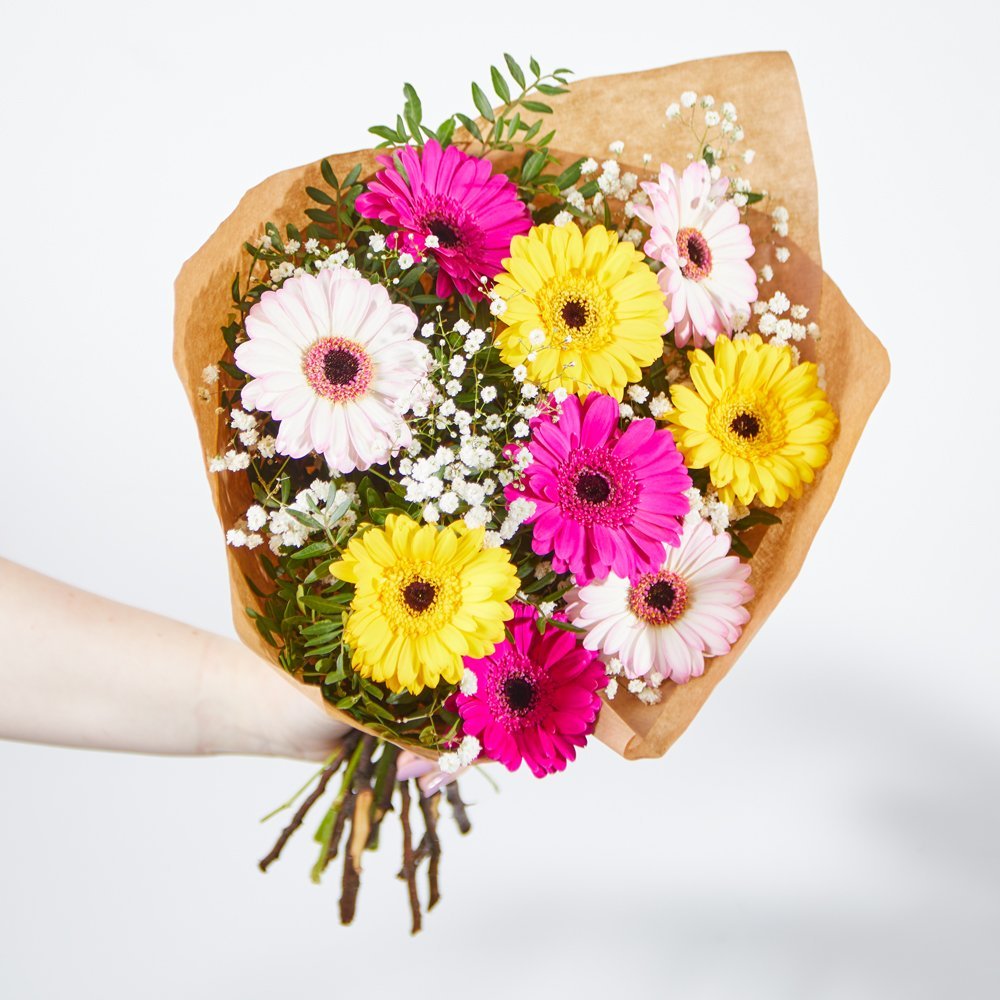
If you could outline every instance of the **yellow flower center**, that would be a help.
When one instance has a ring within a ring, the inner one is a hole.
[[[378,590],[383,612],[390,629],[408,636],[423,635],[437,631],[449,622],[461,604],[461,585],[457,575],[442,572],[441,567],[429,562],[402,560],[384,571]]]
[[[543,326],[548,333],[554,347],[582,350],[599,350],[607,345],[613,338],[614,309],[610,295],[596,280],[574,272],[553,276],[536,294],[537,309]]]
[[[775,406],[765,393],[739,393],[730,389],[709,408],[708,425],[712,434],[730,454],[750,460],[756,460],[771,453],[783,444],[785,435],[785,422],[781,408]]]

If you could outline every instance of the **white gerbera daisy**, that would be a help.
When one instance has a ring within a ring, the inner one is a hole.
[[[323,454],[330,468],[344,473],[386,462],[394,450],[412,442],[400,411],[413,386],[427,372],[427,349],[413,338],[418,318],[404,305],[392,303],[384,287],[371,284],[354,270],[339,268],[288,279],[278,291],[266,291],[245,319],[249,340],[235,349],[235,364],[254,378],[241,390],[244,407],[270,412],[279,425],[275,450],[296,459],[312,452]]]
[[[692,339],[695,346],[714,344],[718,334],[732,332],[734,315],[749,312],[749,305],[757,299],[756,273],[747,261],[755,253],[748,226],[742,223],[735,203],[724,199],[730,181],[724,177],[713,183],[708,165],[703,160],[690,164],[679,178],[668,164],[662,165],[658,181],[641,184],[649,199],[649,205],[635,204],[635,213],[650,226],[650,237],[644,248],[648,256],[664,264],[657,277],[664,293],[677,346],[682,347]]]
[[[753,589],[747,582],[751,567],[729,553],[730,537],[724,533],[716,535],[706,520],[696,516],[687,518],[678,548],[664,547],[666,559],[661,568],[629,580],[612,574],[566,595],[569,620],[587,631],[582,645],[607,657],[619,657],[628,678],[638,678],[652,672],[680,683],[704,673],[705,658],[727,653],[751,615],[743,606],[753,597]]]

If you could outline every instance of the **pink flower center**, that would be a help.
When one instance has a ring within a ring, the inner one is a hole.
[[[509,648],[494,658],[491,664],[486,694],[488,707],[492,717],[510,733],[515,733],[536,724],[547,682],[547,673],[544,668],[534,663],[525,654]]]
[[[708,242],[699,230],[692,228],[684,228],[678,233],[677,242],[677,248],[682,275],[690,280],[699,282],[710,275],[712,267],[712,255]]]
[[[598,524],[616,528],[629,524],[636,508],[641,488],[632,469],[631,463],[616,456],[607,448],[579,448],[558,469],[560,512],[586,526]]]
[[[315,342],[306,352],[303,358],[303,370],[309,384],[318,395],[336,402],[348,402],[364,395],[373,377],[373,367],[369,355],[358,343],[339,337],[326,337]]]
[[[675,573],[668,571],[658,571],[644,574],[630,587],[628,598],[628,606],[632,613],[642,621],[655,626],[669,624],[678,619],[685,610],[688,600],[688,589],[684,580]]]

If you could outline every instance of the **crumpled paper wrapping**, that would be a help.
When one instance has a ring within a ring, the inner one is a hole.
[[[841,421],[829,462],[799,501],[791,501],[781,509],[782,524],[767,529],[753,558],[751,619],[730,654],[709,661],[704,675],[683,685],[663,684],[663,701],[650,707],[623,693],[603,707],[595,736],[628,759],[660,756],[683,733],[721,679],[727,674],[795,579],[822,520],[830,506],[867,420],[889,379],[888,354],[822,269],[818,237],[816,182],[803,106],[793,65],[787,53],[754,53],[696,61],[647,71],[574,81],[568,94],[546,99],[555,110],[551,120],[558,148],[601,159],[612,140],[625,142],[623,161],[638,162],[645,153],[653,155],[651,170],[663,160],[682,170],[693,141],[682,125],[665,121],[664,109],[686,89],[734,102],[756,160],[746,172],[757,190],[767,189],[790,213],[790,237],[776,241],[791,250],[789,262],[776,266],[772,285],[811,309],[809,319],[820,323],[822,339],[803,345],[803,356],[825,364],[828,395]],[[306,184],[320,184],[319,162],[277,173],[246,193],[233,213],[184,265],[176,281],[174,361],[194,412],[204,461],[224,450],[228,439],[227,415],[198,397],[203,367],[216,362],[223,350],[220,329],[232,310],[230,287],[235,273],[246,271],[242,243],[257,239],[265,222],[305,224]],[[244,610],[258,604],[244,576],[266,585],[253,553],[227,546],[234,620],[240,639],[265,659],[275,663],[275,651],[264,642]],[[223,531],[231,527],[253,501],[247,481],[240,475],[213,474],[207,477]],[[373,149],[327,157],[340,177],[360,161],[364,178],[376,169]],[[773,261],[759,255],[771,225],[765,213],[751,209],[751,228],[758,251],[754,266]],[[288,679],[352,727],[358,724],[324,702],[318,688]],[[578,154],[558,154],[565,165]]]

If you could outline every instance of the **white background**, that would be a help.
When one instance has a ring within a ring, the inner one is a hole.
[[[407,938],[404,893],[388,851],[368,863],[356,926],[337,926],[337,885],[311,886],[306,835],[265,878],[254,867],[277,831],[255,822],[309,774],[307,764],[249,759],[168,760],[0,743],[0,994],[4,1000],[317,997],[333,996],[907,998],[996,995],[1000,752],[996,650],[998,434],[996,17],[984,3],[527,4],[56,3],[4,5],[0,177],[3,235],[0,370],[5,421],[0,472],[0,553],[80,586],[219,631],[231,632],[222,545],[201,469],[193,423],[170,363],[173,275],[249,187],[276,170],[367,144],[365,125],[394,116],[403,78],[416,84],[434,121],[465,100],[469,81],[506,50],[594,75],[743,50],[788,48],[800,73],[819,177],[824,265],[893,356],[893,382],[873,418],[798,583],[682,741],[661,761],[627,765],[598,745],[562,778],[506,777],[500,797],[477,779],[466,783],[477,831],[466,841],[447,831],[443,904],[417,940]]]

